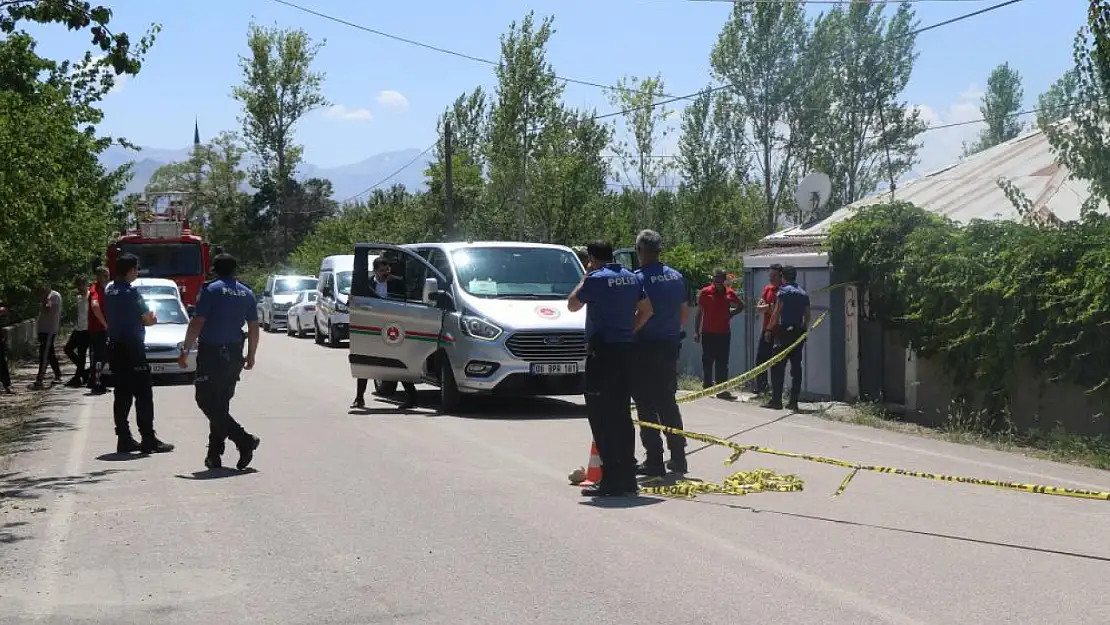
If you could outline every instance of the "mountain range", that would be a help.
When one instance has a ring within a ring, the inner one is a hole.
[[[423,150],[412,148],[376,154],[356,163],[334,167],[320,167],[310,164],[302,164],[296,173],[299,179],[324,178],[333,182],[333,199],[341,201],[352,196],[385,179],[417,157]],[[133,177],[124,190],[124,194],[141,192],[155,171],[163,165],[187,160],[193,148],[168,149],[144,147],[137,151],[113,144],[100,155],[100,163],[110,171],[134,160]],[[386,189],[394,183],[402,184],[411,192],[425,189],[424,172],[429,155],[414,162],[383,185]],[[249,165],[249,155],[244,161],[244,166]]]

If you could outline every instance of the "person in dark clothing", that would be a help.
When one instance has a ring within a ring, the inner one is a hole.
[[[73,378],[66,385],[72,387],[81,387],[87,383],[89,369],[86,368],[86,362],[89,349],[89,291],[88,280],[82,276],[75,280],[75,290],[77,295],[76,310],[76,323],[63,349],[64,352],[76,368]]]
[[[796,283],[797,273],[795,268],[788,265],[782,269],[783,284],[778,291],[773,314],[775,336],[774,357],[791,347],[805,333],[810,321],[810,299],[806,291]],[[782,400],[785,381],[785,368],[788,360],[790,365],[791,381],[790,399],[787,407],[791,410],[798,410],[802,383],[802,361],[805,342],[803,341],[788,354],[785,361],[779,362],[771,368],[772,398],[764,407],[772,409],[783,409]]]
[[[586,364],[586,404],[589,422],[602,464],[602,479],[600,483],[582,490],[583,496],[622,496],[638,492],[635,461],[635,430],[631,415],[632,385],[631,372],[635,364],[634,342],[637,333],[652,315],[652,307],[639,277],[615,262],[611,243],[598,241],[587,246],[590,265],[596,268],[588,273],[568,297],[568,310],[575,313],[585,307],[587,311],[586,338],[588,348]]]
[[[379,257],[374,259],[373,264],[374,279],[371,283],[372,291],[378,297],[385,298],[406,299],[404,280],[392,275],[390,263],[387,258]],[[407,398],[397,407],[401,410],[408,410],[417,406],[418,398],[415,384],[410,382],[402,382]],[[363,378],[356,378],[356,395],[351,408],[365,409],[365,394],[369,380]]]
[[[708,388],[726,382],[729,378],[728,371],[731,346],[731,319],[743,311],[744,306],[734,290],[726,284],[728,276],[722,268],[714,272],[713,283],[700,291],[697,300],[698,307],[695,318],[694,342],[702,344],[703,388]],[[726,390],[716,394],[719,399],[735,399],[734,395]]]
[[[128,453],[136,451],[146,454],[171,452],[175,446],[158,440],[154,428],[153,386],[150,366],[146,360],[145,340],[146,326],[153,325],[158,321],[137,289],[131,285],[140,272],[138,258],[130,254],[122,254],[117,258],[115,280],[105,289],[104,308],[108,325],[107,333],[111,342],[109,350],[109,363],[115,381],[113,410],[117,439],[117,453]],[[131,434],[128,418],[133,404],[135,408],[137,425],[142,441],[137,443]]]
[[[640,267],[635,273],[640,278],[654,313],[636,334],[635,353],[637,365],[633,393],[641,420],[679,429],[683,428],[681,412],[676,400],[678,374],[677,365],[682,329],[688,317],[688,308],[686,284],[681,273],[659,261],[662,248],[662,238],[656,231],[644,230],[637,237],[636,246]],[[661,478],[666,472],[663,456],[663,437],[658,430],[640,427],[640,438],[646,453],[646,460],[637,470],[639,474]],[[670,469],[683,474],[687,469],[684,437],[667,433],[666,441],[670,456]]]
[[[7,359],[7,336],[2,325],[8,321],[9,313],[6,302],[0,301],[0,386],[2,386],[2,392],[6,394],[14,394],[11,380],[9,367]]]
[[[764,288],[756,309],[763,314],[761,335],[757,350],[756,366],[762,365],[772,357],[774,346],[773,317],[773,310],[776,302],[778,290],[782,283],[782,265],[776,263],[769,266],[769,282]],[[756,377],[756,392],[765,393],[770,389],[768,372],[763,372]]]
[[[260,443],[260,438],[249,433],[230,415],[230,406],[241,371],[253,369],[260,335],[256,298],[249,288],[236,280],[237,260],[229,254],[219,254],[213,263],[218,279],[205,284],[199,293],[194,315],[190,321],[179,359],[180,367],[186,368],[188,354],[197,342],[197,367],[195,385],[195,397],[197,405],[209,420],[210,429],[208,447],[204,463],[208,469],[221,468],[226,441],[230,439],[240,452],[236,468],[242,471],[248,467]],[[245,359],[242,326],[247,323],[247,347]]]

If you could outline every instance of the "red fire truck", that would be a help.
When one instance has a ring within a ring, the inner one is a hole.
[[[173,279],[179,287],[184,304],[191,307],[195,305],[199,289],[210,273],[212,257],[219,253],[219,246],[212,247],[188,227],[185,199],[188,194],[177,192],[149,194],[138,204],[137,217],[138,227],[118,236],[117,240],[107,247],[107,266],[115,276],[115,260],[120,253],[131,253],[139,259],[140,277]]]

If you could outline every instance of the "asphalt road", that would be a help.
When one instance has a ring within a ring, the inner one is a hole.
[[[1110,502],[1075,500],[879,474],[859,474],[842,497],[830,497],[846,473],[838,468],[779,458],[745,456],[734,469],[721,466],[728,453],[715,447],[691,455],[691,476],[717,480],[735,470],[761,467],[796,473],[805,481],[805,492],[703,497],[690,501],[642,498],[599,503],[584,499],[565,479],[570,470],[587,462],[590,436],[579,405],[557,401],[479,402],[467,416],[440,416],[427,409],[399,415],[387,402],[363,412],[347,410],[354,391],[343,351],[280,335],[265,335],[257,369],[244,374],[232,411],[263,441],[251,473],[209,472],[202,468],[206,427],[187,385],[156,388],[158,432],[179,448],[170,454],[121,461],[115,457],[109,396],[89,399],[72,390],[36,424],[29,450],[12,458],[0,482],[0,623],[235,624],[411,623],[452,625],[813,623],[1104,624],[1110,584]],[[788,450],[942,473],[1110,490],[1109,474],[708,399],[684,407],[687,428],[743,441]]]

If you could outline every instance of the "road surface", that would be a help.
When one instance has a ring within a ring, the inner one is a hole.
[[[282,335],[264,335],[257,369],[244,374],[232,411],[263,439],[251,473],[203,471],[206,426],[187,385],[156,388],[158,432],[179,447],[171,454],[121,461],[115,456],[109,396],[90,398],[68,390],[74,402],[45,412],[27,452],[14,456],[0,479],[0,623],[211,624],[215,623],[516,625],[525,624],[720,624],[1015,623],[1104,624],[1110,583],[1110,503],[1049,497],[880,474],[859,474],[842,497],[830,497],[846,473],[839,468],[771,457],[745,456],[735,469],[722,466],[726,450],[701,449],[690,457],[691,476],[717,480],[735,470],[765,467],[800,475],[805,492],[703,497],[690,501],[645,498],[599,503],[584,499],[567,482],[568,471],[587,463],[590,436],[579,405],[555,401],[481,402],[466,416],[439,416],[429,409],[398,415],[390,404],[376,402],[366,412],[348,411],[354,385],[347,370],[346,353]],[[1110,474],[746,406],[709,399],[684,407],[687,428],[781,449],[934,472],[1109,490]]]

